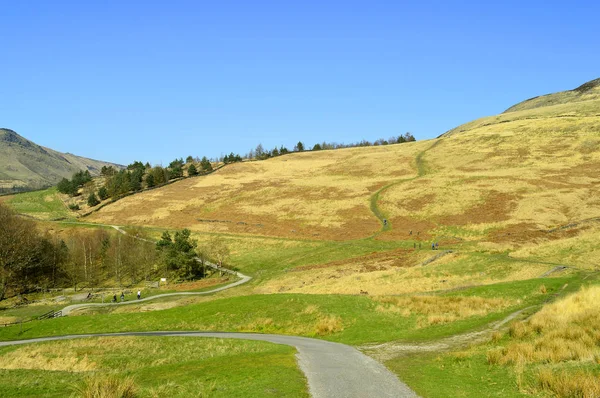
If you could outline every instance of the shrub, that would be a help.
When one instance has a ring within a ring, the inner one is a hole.
[[[91,193],[88,198],[87,202],[88,206],[93,207],[99,204],[100,202],[94,193]]]

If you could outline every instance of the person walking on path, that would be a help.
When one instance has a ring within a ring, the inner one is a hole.
[[[112,300],[112,302],[116,303],[117,301],[117,297],[115,293]]]
[[[124,303],[125,298],[124,293],[122,291],[120,298],[122,303],[123,301]]]
[[[435,250],[435,243],[432,242],[431,249],[434,250]]]
[[[141,292],[142,291],[138,290],[137,295],[138,300],[141,299]]]

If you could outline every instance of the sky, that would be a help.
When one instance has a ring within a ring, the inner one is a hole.
[[[190,155],[214,158],[231,152],[244,154],[260,143],[267,149],[283,145],[291,149],[298,140],[309,146],[322,141],[344,143],[379,139],[410,132],[419,140],[433,138],[458,125],[480,117],[500,113],[513,104],[538,95],[574,88],[600,76],[600,1],[400,1],[198,1],[0,1],[1,32],[0,37],[0,127],[9,128],[42,146],[87,157],[124,164],[137,160],[166,165],[173,159]]]

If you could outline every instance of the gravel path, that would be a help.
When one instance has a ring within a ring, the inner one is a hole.
[[[0,342],[0,347],[3,346],[90,337],[111,336],[174,336],[228,338],[250,340],[257,340],[292,346],[296,348],[298,352],[297,356],[300,368],[307,377],[310,395],[315,398],[340,398],[418,397],[415,393],[411,390],[383,365],[354,348],[343,344],[302,337],[266,334],[205,332],[132,332],[122,333],[72,335],[13,341]]]

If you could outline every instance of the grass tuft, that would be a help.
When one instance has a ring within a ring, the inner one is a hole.
[[[71,397],[84,398],[133,398],[137,397],[137,388],[132,377],[128,377],[124,378],[120,378],[114,375],[100,375],[96,374],[88,377],[84,381],[82,385],[73,386],[74,392]]]

